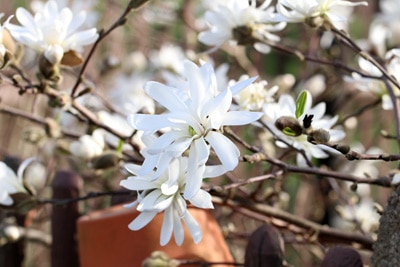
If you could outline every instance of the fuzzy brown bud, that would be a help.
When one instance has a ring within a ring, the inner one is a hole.
[[[311,132],[308,137],[308,141],[312,143],[324,144],[330,141],[330,132],[324,129],[318,129]]]
[[[286,135],[291,136],[300,136],[303,132],[303,128],[300,124],[295,118],[288,116],[282,116],[275,121],[275,126]]]
[[[110,151],[111,152],[106,152],[99,156],[93,159],[92,164],[92,165],[94,169],[105,169],[114,167],[118,166],[121,156],[118,154],[114,152]]]

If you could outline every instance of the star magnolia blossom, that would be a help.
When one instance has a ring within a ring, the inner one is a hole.
[[[284,94],[280,96],[278,103],[272,103],[264,105],[265,121],[275,135],[295,148],[299,150],[303,150],[308,160],[312,158],[326,158],[329,156],[324,150],[335,152],[327,146],[310,143],[307,139],[307,136],[303,134],[298,136],[290,136],[285,134],[275,126],[275,121],[284,116],[292,117],[296,119],[296,103],[292,96]],[[320,103],[314,107],[312,107],[312,99],[310,94],[307,90],[307,98],[303,114],[297,118],[300,125],[303,125],[303,120],[306,115],[313,115],[312,124],[312,129],[323,129],[328,131],[330,135],[329,141],[336,142],[344,138],[345,134],[342,130],[336,129],[331,129],[339,117],[328,118],[324,116],[326,108],[326,104],[324,102]],[[306,166],[306,161],[302,155],[298,152],[297,157],[297,164],[301,166]],[[277,141],[277,146],[286,147],[285,143]]]
[[[347,22],[351,12],[351,7],[362,5],[366,6],[369,4],[365,1],[359,2],[355,2],[339,0],[279,0],[277,4],[277,10],[280,15],[276,16],[277,21],[294,22],[305,22],[309,19],[323,18],[324,20],[328,20],[334,27],[341,29],[346,29]],[[312,23],[318,23],[316,20]],[[322,26],[320,25],[312,25],[315,26]]]
[[[255,0],[250,1],[236,0],[229,0],[224,4],[219,5],[214,9],[206,12],[205,17],[211,28],[207,31],[201,32],[198,37],[201,42],[207,45],[215,46],[217,47],[230,40],[234,43],[245,44],[249,42],[253,42],[254,38],[261,40],[265,39],[275,42],[280,40],[279,36],[272,33],[274,32],[281,31],[286,25],[285,21],[277,23],[272,21],[274,17],[274,7],[270,7],[271,0],[266,1],[257,8]],[[255,42],[254,46],[257,50],[263,53],[269,52],[270,48],[266,45],[259,42]]]
[[[184,157],[172,161],[169,169],[162,173],[159,179],[152,181],[151,174],[143,176],[140,175],[140,166],[132,164],[126,164],[126,169],[134,175],[120,182],[120,185],[130,190],[138,191],[138,200],[125,206],[130,207],[137,205],[137,210],[141,212],[129,225],[130,230],[139,230],[145,226],[160,212],[164,212],[164,217],[161,230],[160,243],[163,246],[168,243],[173,232],[176,244],[181,245],[184,239],[184,232],[181,220],[183,220],[187,227],[195,243],[199,243],[202,238],[202,231],[198,224],[187,209],[186,202],[183,196],[186,184],[186,174],[188,170],[188,159]],[[199,190],[193,197],[187,200],[193,205],[200,208],[209,209],[213,208],[210,194],[203,190]],[[176,181],[171,185],[170,180]]]
[[[274,102],[276,101],[273,97],[280,87],[274,86],[268,90],[266,87],[268,83],[264,80],[257,82],[253,83],[239,93],[234,96],[234,100],[241,110],[245,110],[256,111],[261,110],[264,104]],[[250,77],[247,75],[242,75],[239,80],[239,81],[248,79]],[[230,83],[234,83],[237,81],[230,81]]]
[[[3,205],[9,206],[13,204],[13,200],[10,195],[21,192],[23,193],[27,193],[27,191],[23,185],[23,174],[25,169],[33,160],[33,158],[30,158],[22,162],[17,172],[17,174],[3,162],[0,162],[0,204]]]
[[[142,175],[150,173],[156,168],[157,170],[154,174],[154,179],[164,172],[173,158],[181,157],[184,152],[188,150],[189,157],[188,162],[189,166],[187,174],[188,180],[188,189],[185,193],[185,197],[192,198],[200,187],[206,163],[209,157],[211,147],[227,171],[233,170],[238,165],[239,150],[231,141],[221,133],[223,126],[245,125],[254,121],[261,117],[262,113],[243,111],[229,111],[232,101],[232,96],[238,93],[252,83],[255,78],[242,81],[221,91],[217,89],[214,71],[210,63],[206,63],[200,67],[189,61],[184,61],[184,67],[189,89],[185,96],[175,93],[177,89],[155,82],[147,82],[144,87],[146,93],[161,105],[166,108],[167,112],[158,115],[142,114],[135,114],[128,116],[128,123],[135,129],[144,131],[144,137],[149,136],[158,131],[165,131],[162,135],[146,149],[146,156],[140,174]]]
[[[72,51],[81,52],[84,46],[95,42],[98,36],[96,29],[94,28],[82,31],[78,31],[84,22],[86,17],[86,13],[82,12],[75,14],[67,7],[60,9],[55,1],[48,1],[43,8],[33,16],[25,8],[19,7],[16,12],[16,17],[22,26],[8,24],[7,27],[13,37],[19,42],[32,48],[41,53],[43,53],[47,60],[53,64],[56,64],[60,62],[65,52]]]

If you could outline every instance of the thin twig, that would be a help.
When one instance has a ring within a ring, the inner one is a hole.
[[[86,68],[96,49],[100,42],[114,30],[119,27],[125,24],[126,23],[128,14],[133,10],[131,6],[132,5],[127,5],[127,6],[121,16],[112,24],[108,30],[104,31],[100,31],[99,34],[98,38],[94,44],[92,46],[80,70],[76,81],[71,91],[71,97],[75,97],[76,91],[78,87],[82,81],[84,72],[85,72]]]
[[[219,205],[231,207],[235,210],[244,209],[255,212],[257,214],[275,218],[285,222],[304,229],[308,234],[311,233],[321,242],[340,242],[350,244],[358,243],[366,249],[371,250],[374,242],[372,238],[367,236],[361,235],[357,233],[340,230],[316,223],[299,217],[279,209],[263,204],[252,203],[244,199],[224,199],[223,197],[213,196],[212,200],[215,205]]]

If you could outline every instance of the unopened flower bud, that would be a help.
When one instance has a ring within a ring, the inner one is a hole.
[[[318,129],[311,132],[308,137],[308,141],[313,143],[324,144],[330,141],[330,135],[328,131],[324,129]]]
[[[300,124],[294,117],[286,116],[282,116],[275,121],[275,126],[286,135],[291,136],[300,136],[303,132],[303,128]]]
[[[179,261],[171,259],[170,259],[166,253],[159,251],[154,251],[149,258],[145,259],[143,263],[142,264],[143,267],[175,267],[179,266]]]
[[[48,118],[45,119],[46,125],[45,127],[46,133],[50,138],[59,138],[62,134],[59,124],[53,119],[48,117]]]
[[[92,163],[92,167],[95,169],[105,169],[114,167],[118,166],[121,156],[115,152],[111,152],[113,151],[109,152],[106,152],[99,156],[93,159]]]
[[[325,21],[323,17],[319,16],[316,16],[312,17],[308,17],[305,19],[305,23],[309,26],[313,28],[318,28],[322,26],[323,26]]]
[[[58,63],[55,64],[50,61],[46,56],[47,55],[43,54],[39,57],[39,70],[41,74],[42,74],[44,78],[52,81],[57,82],[60,80],[60,72]],[[54,60],[56,59],[51,59]]]

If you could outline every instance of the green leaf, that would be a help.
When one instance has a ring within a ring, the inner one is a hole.
[[[296,101],[296,110],[295,112],[296,118],[299,118],[304,112],[307,100],[307,90],[306,92],[305,90],[301,92]]]
[[[294,137],[299,135],[294,131],[294,130],[289,127],[285,127],[282,131],[285,135]]]
[[[116,152],[119,154],[122,154],[124,142],[124,140],[120,139],[119,138],[118,144],[116,148]]]

